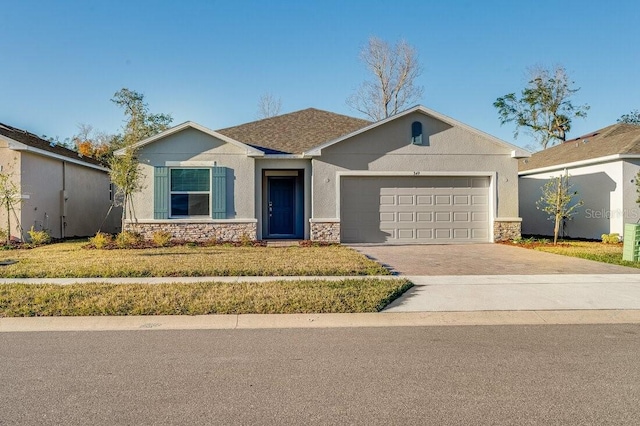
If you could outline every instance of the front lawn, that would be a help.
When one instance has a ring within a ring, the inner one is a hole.
[[[540,251],[582,258],[607,263],[631,267],[640,268],[640,263],[627,261],[622,260],[623,244],[606,244],[599,242],[575,241],[559,241],[557,247],[550,243],[540,244],[533,241],[530,245],[525,242],[517,245],[527,248],[531,248]]]
[[[202,247],[180,246],[164,248],[108,250],[84,249],[85,242],[78,241],[53,244],[32,249],[8,250],[0,253],[0,261],[10,259],[19,261],[14,264],[0,267],[0,277],[4,278],[126,277],[230,276],[270,276],[385,275],[389,273],[386,269],[357,252],[344,246],[306,247],[240,247],[222,246]]]
[[[35,285],[17,284],[0,284],[0,317],[66,316],[137,315],[175,315],[329,313],[378,312],[412,286],[407,280],[353,279],[340,281],[279,281],[260,283],[217,283],[213,282],[192,284],[77,284],[64,286],[44,284]]]

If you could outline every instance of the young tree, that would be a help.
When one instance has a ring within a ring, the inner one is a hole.
[[[636,125],[640,125],[640,111],[636,109],[627,114],[623,114],[617,121],[619,123],[624,123]]]
[[[282,103],[280,98],[276,98],[270,93],[265,93],[260,96],[258,103],[258,108],[257,119],[263,119],[268,118],[276,116],[280,114],[281,108]]]
[[[114,145],[125,149],[123,155],[117,156],[112,156],[109,162],[111,180],[116,186],[116,197],[123,208],[122,217],[122,228],[127,217],[136,219],[135,212],[132,201],[133,194],[142,190],[142,177],[136,155],[136,143],[167,129],[172,121],[172,117],[167,114],[153,114],[149,112],[148,106],[144,101],[144,95],[124,88],[114,94],[112,101],[123,109],[127,118],[121,134],[114,136]]]
[[[573,203],[573,198],[578,195],[578,191],[572,191],[572,185],[569,181],[569,175],[567,174],[561,176],[553,177],[541,188],[542,192],[542,196],[536,203],[537,209],[541,210],[549,214],[549,219],[554,221],[554,245],[556,245],[560,226],[563,221],[568,220],[577,212],[577,208],[584,204],[582,200]]]
[[[364,82],[357,91],[350,96],[346,102],[348,106],[362,113],[374,121],[378,121],[393,115],[419,101],[423,94],[423,87],[416,84],[416,80],[422,72],[417,53],[413,47],[403,40],[391,46],[386,42],[376,37],[371,37],[360,54],[360,58],[367,68],[373,74],[372,79]]]
[[[17,216],[15,213],[15,207],[21,203],[22,199],[20,191],[13,181],[11,174],[0,172],[0,204],[6,215],[6,245],[10,244],[11,240],[11,215],[13,214],[17,221]]]
[[[570,131],[572,120],[577,117],[585,118],[589,105],[575,106],[570,99],[579,89],[570,87],[573,83],[563,67],[559,66],[552,70],[540,67],[530,70],[530,79],[527,86],[523,89],[520,98],[514,92],[498,98],[493,105],[498,109],[501,125],[508,123],[515,123],[514,139],[518,137],[520,128],[525,127],[544,150],[550,144],[566,140],[566,134]]]

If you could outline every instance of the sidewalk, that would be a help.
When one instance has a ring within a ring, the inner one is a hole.
[[[220,276],[198,277],[158,277],[110,278],[0,278],[0,284],[48,284],[65,285],[87,283],[132,284],[152,284],[175,283],[190,283],[213,282],[229,283],[242,282],[262,282],[285,281],[313,281],[317,280],[330,281],[377,279],[406,279],[406,277],[390,275],[372,276],[372,275],[367,276]]]
[[[476,325],[605,324],[628,323],[640,323],[640,274],[594,275],[485,275],[463,276],[361,276],[207,277],[99,278],[15,279],[0,279],[0,284],[18,283],[25,284],[46,283],[64,285],[79,283],[149,284],[170,283],[225,282],[263,282],[281,280],[325,280],[338,281],[348,279],[408,279],[416,285],[380,313],[346,314],[213,315],[197,316],[47,317],[17,318],[0,318],[0,332],[45,331],[165,330],[210,329],[311,328]]]

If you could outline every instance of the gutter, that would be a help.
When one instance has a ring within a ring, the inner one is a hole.
[[[569,163],[565,163],[533,169],[518,172],[518,176],[522,176],[560,170],[563,169],[579,167],[593,165],[610,162],[631,159],[640,159],[640,154],[615,154],[586,160],[582,160]]]
[[[15,141],[12,139],[7,138],[3,138],[8,142],[8,147],[13,150],[30,152],[35,154],[57,159],[63,161],[83,166],[105,172],[109,172],[109,169],[105,167],[93,164],[80,160],[47,151],[37,148],[32,147],[23,143]]]

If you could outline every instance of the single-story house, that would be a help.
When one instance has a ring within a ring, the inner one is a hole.
[[[35,230],[46,230],[53,238],[76,237],[94,235],[99,229],[110,233],[119,231],[121,209],[116,209],[107,217],[112,202],[113,190],[107,168],[92,158],[82,157],[76,152],[45,140],[29,132],[0,123],[0,173],[6,174],[18,190],[22,199],[10,214],[11,224],[11,237],[21,240],[28,237],[27,232],[33,226]],[[6,230],[6,211],[0,209],[0,229]]]
[[[236,240],[241,238],[260,239],[307,239],[332,242],[409,244],[491,242],[521,235],[518,208],[517,159],[530,156],[528,152],[425,107],[417,106],[375,123],[312,108],[214,131],[192,122],[185,122],[136,144],[145,190],[133,197],[137,219],[131,218],[125,226],[149,237],[158,230],[168,231],[178,238]]]
[[[541,187],[553,176],[568,174],[572,189],[578,192],[575,200],[583,200],[584,204],[570,220],[566,221],[563,232],[565,237],[600,239],[602,234],[616,233],[623,234],[624,223],[636,223],[640,218],[640,210],[637,203],[636,176],[640,168],[640,126],[623,123],[618,123],[533,154],[530,158],[519,159],[520,205],[520,214],[523,219],[522,230],[523,234],[538,235],[553,235],[553,221],[548,220],[548,215],[536,208],[536,202],[541,196]]]

